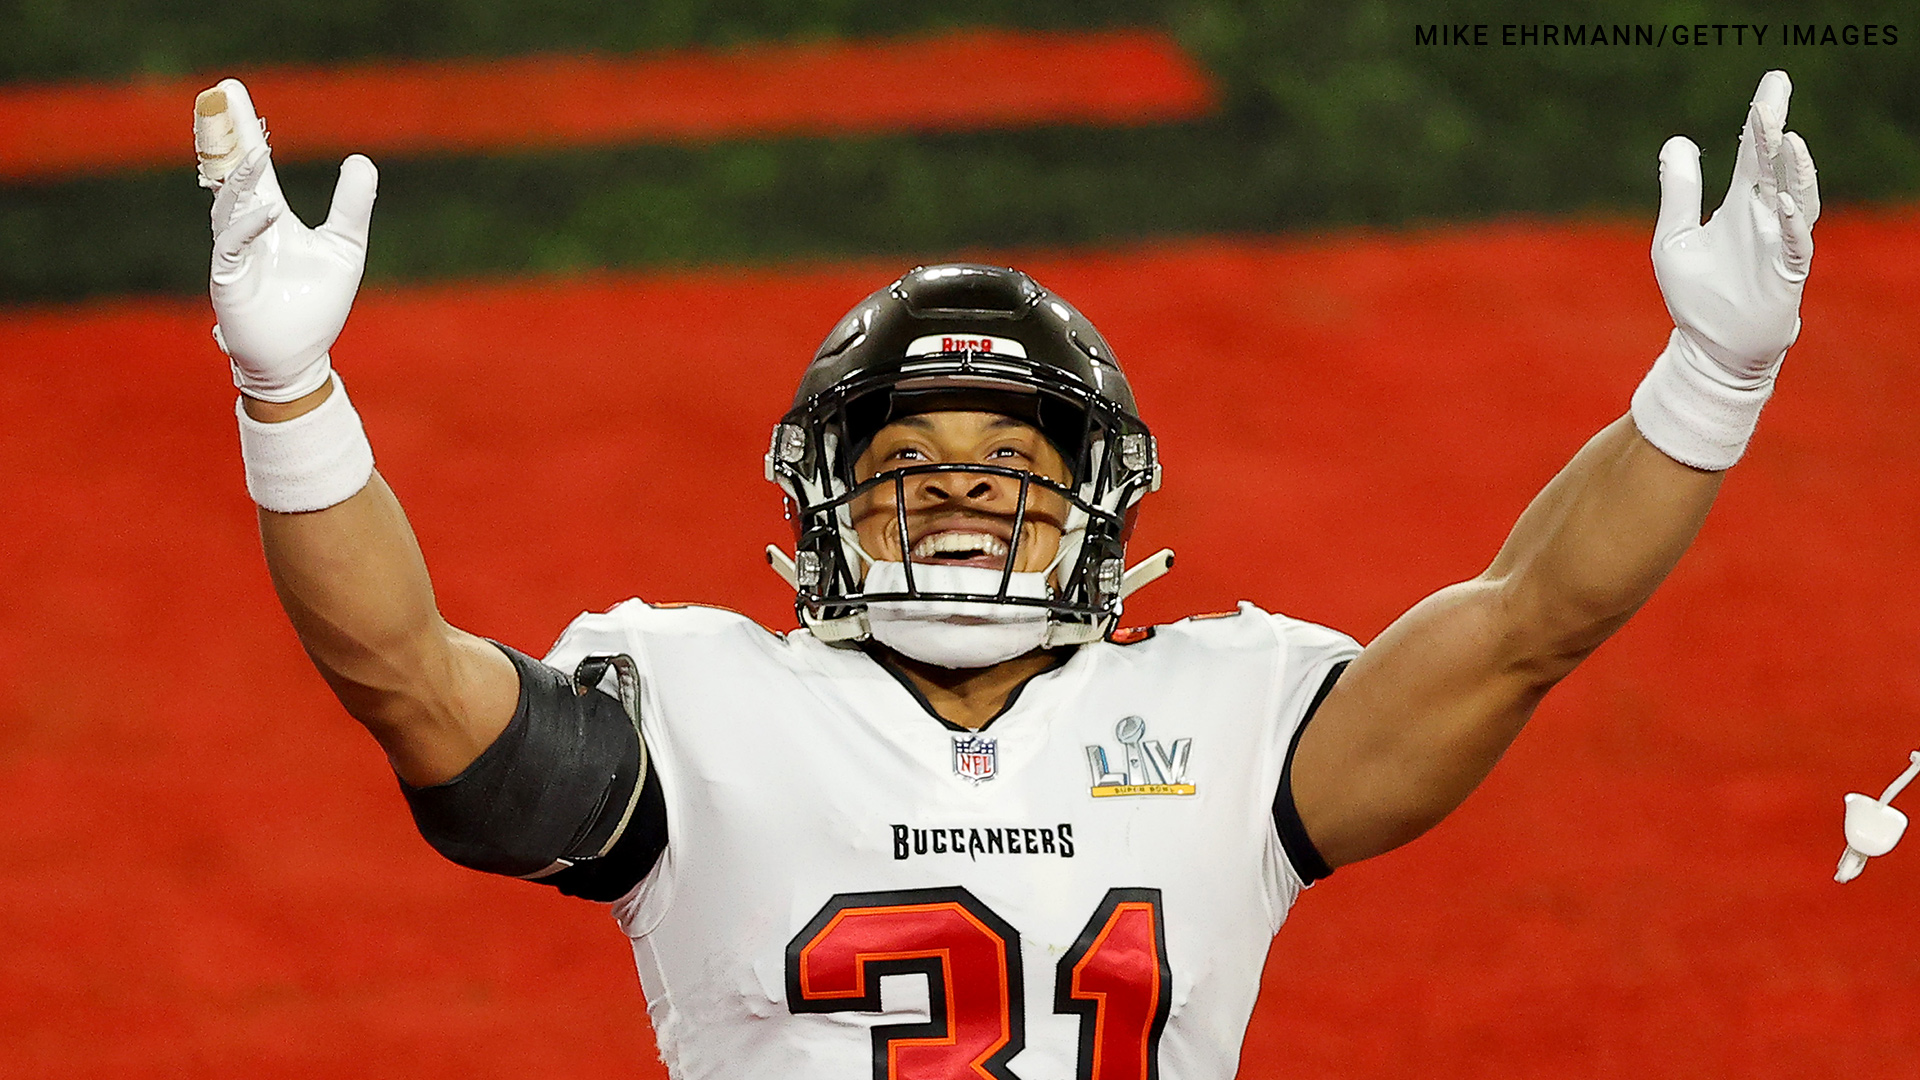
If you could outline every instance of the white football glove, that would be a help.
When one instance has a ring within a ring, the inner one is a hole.
[[[1673,342],[1693,365],[1712,364],[1726,383],[1757,387],[1773,377],[1799,330],[1798,307],[1813,252],[1812,228],[1820,213],[1816,171],[1806,145],[1798,134],[1784,131],[1792,83],[1784,71],[1765,74],[1750,105],[1727,196],[1707,224],[1700,225],[1702,186],[1698,147],[1683,135],[1670,138],[1660,152],[1661,202],[1652,251],[1656,279],[1677,329]]]
[[[1656,277],[1675,326],[1665,348],[1633,397],[1632,417],[1641,434],[1671,459],[1713,472],[1731,467],[1744,454],[1786,351],[1799,333],[1798,308],[1813,251],[1811,230],[1820,208],[1814,164],[1800,136],[1783,131],[1792,85],[1783,71],[1764,75],[1751,103],[1726,198],[1708,223],[1700,224],[1701,182],[1698,146],[1682,136],[1669,139],[1660,152],[1661,203],[1652,249]]]
[[[196,111],[196,139],[203,185],[217,191],[211,214],[213,241],[209,289],[217,321],[213,335],[231,360],[235,385],[247,396],[269,402],[290,402],[323,386],[331,374],[328,351],[342,330],[363,273],[370,217],[377,189],[377,171],[369,159],[356,153],[343,161],[326,224],[309,230],[289,208],[275,176],[263,126],[257,118],[245,86],[229,78],[204,95]],[[225,94],[224,117],[214,94]]]

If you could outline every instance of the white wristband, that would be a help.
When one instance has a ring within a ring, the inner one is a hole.
[[[243,400],[236,400],[242,454],[249,493],[258,505],[273,512],[294,513],[325,509],[356,495],[370,480],[374,464],[371,446],[341,381],[335,373],[332,394],[316,408],[296,418],[280,422],[259,422],[246,414]]]
[[[1631,414],[1640,433],[1659,450],[1680,463],[1709,472],[1727,469],[1739,460],[1756,427],[1761,410],[1773,391],[1773,377],[1739,386],[1676,327],[1666,347],[1632,397]]]

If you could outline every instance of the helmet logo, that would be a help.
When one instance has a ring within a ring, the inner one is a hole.
[[[965,336],[959,335],[928,335],[914,339],[903,352],[908,357],[971,352],[986,355],[1000,355],[1026,359],[1026,348],[1017,340],[984,335]]]

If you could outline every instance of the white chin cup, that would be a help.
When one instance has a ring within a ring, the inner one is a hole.
[[[988,667],[1043,647],[1049,630],[1049,612],[1043,607],[987,601],[890,600],[869,602],[866,610],[872,639],[910,658],[944,667],[960,669]],[[915,592],[999,594],[1003,571],[984,567],[915,563],[912,570]],[[908,588],[904,563],[875,560],[865,577],[864,593],[906,592]],[[1046,572],[1014,572],[1007,583],[1007,595],[1047,599]]]

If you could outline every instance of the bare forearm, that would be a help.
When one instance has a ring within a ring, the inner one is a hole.
[[[1556,677],[1598,646],[1652,595],[1697,535],[1720,487],[1723,473],[1699,471],[1674,461],[1642,438],[1630,418],[1621,418],[1594,437],[1544,489],[1523,514],[1481,580],[1495,584],[1520,631],[1513,642]]]
[[[1437,823],[1480,782],[1523,726],[1544,693],[1625,622],[1664,580],[1699,531],[1727,469],[1744,454],[1785,352],[1798,335],[1800,299],[1813,252],[1812,227],[1820,212],[1817,177],[1803,140],[1784,129],[1791,84],[1783,71],[1765,74],[1751,103],[1726,201],[1703,225],[1698,147],[1683,136],[1667,140],[1660,153],[1661,208],[1652,250],[1656,278],[1676,328],[1632,399],[1631,413],[1592,439],[1527,508],[1487,572],[1416,605],[1362,652],[1301,738],[1293,768],[1294,792],[1303,823],[1333,866],[1386,851]]]
[[[1497,763],[1548,690],[1626,621],[1664,579],[1696,534],[1718,489],[1722,475],[1683,467],[1646,442],[1625,418],[1597,434],[1529,505],[1486,573],[1427,598],[1382,633],[1353,664],[1302,738],[1294,764],[1293,789],[1303,822],[1330,865],[1342,865],[1395,848],[1434,826],[1464,800]]]
[[[408,524],[390,490],[376,473],[361,494],[325,510],[298,515],[259,511],[262,543],[276,591],[306,650],[355,716],[370,723],[404,708],[405,689],[416,681],[418,670],[432,665],[431,655],[443,634],[426,570]]]
[[[404,779],[428,784],[455,775],[490,743],[511,716],[519,686],[510,662],[489,643],[449,626],[439,614],[425,563],[405,513],[377,472],[357,495],[324,510],[293,515],[260,510],[261,540],[277,594],[310,657],[348,711],[377,737]],[[325,399],[322,392],[313,399],[282,406],[247,401],[249,412],[263,421],[286,420]]]

